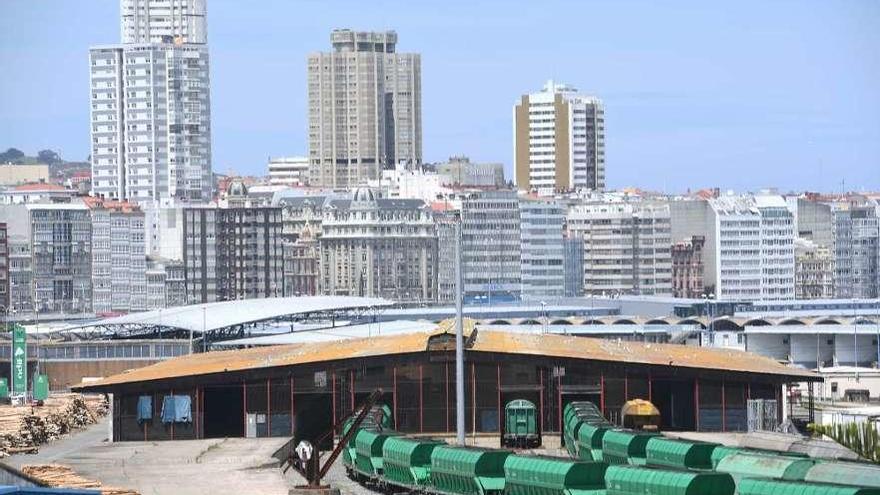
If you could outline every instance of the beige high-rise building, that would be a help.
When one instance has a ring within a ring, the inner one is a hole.
[[[379,177],[382,169],[403,164],[406,168],[422,163],[421,92],[420,54],[396,52],[397,35],[394,31],[380,32],[359,32],[345,29],[331,32],[332,52],[312,53],[308,58],[309,136],[309,155],[310,185],[320,187],[347,188],[362,185]]]
[[[557,191],[582,190],[603,190],[605,186],[605,131],[603,102],[595,97],[578,94],[576,89],[549,81],[541,92],[523,95],[514,107],[514,180],[519,189],[550,195]]]

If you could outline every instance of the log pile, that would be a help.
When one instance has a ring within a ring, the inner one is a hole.
[[[95,423],[101,415],[106,415],[108,409],[103,396],[84,396],[80,394],[56,394],[46,400],[42,406],[0,406],[0,458],[16,453],[35,453],[38,446],[56,439],[70,432]]]
[[[21,468],[22,472],[44,484],[48,487],[59,488],[92,489],[97,489],[103,495],[140,495],[132,490],[102,486],[102,483],[96,480],[91,480],[83,477],[67,466],[55,464],[45,464],[43,465],[26,465]]]

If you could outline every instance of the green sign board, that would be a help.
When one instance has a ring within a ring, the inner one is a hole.
[[[43,374],[39,374],[35,376],[33,384],[33,399],[38,400],[46,400],[49,395],[49,384],[47,375]]]
[[[11,390],[16,394],[25,394],[27,391],[27,346],[25,329],[19,325],[15,325],[13,329],[12,350],[11,373],[13,385]]]
[[[8,387],[8,383],[7,378],[3,377],[5,378],[0,378],[0,399],[4,399],[8,397],[9,393]]]

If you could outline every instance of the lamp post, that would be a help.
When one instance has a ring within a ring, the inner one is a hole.
[[[464,375],[463,308],[462,245],[462,219],[459,215],[456,232],[455,286],[456,292],[456,351],[455,355],[456,387],[456,430],[457,442],[461,447],[465,445]]]

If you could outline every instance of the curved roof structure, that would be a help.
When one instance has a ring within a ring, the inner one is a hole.
[[[465,331],[469,342],[467,352],[483,352],[514,355],[526,355],[700,369],[755,374],[773,375],[795,380],[820,380],[819,376],[809,371],[786,366],[770,358],[738,350],[702,348],[671,344],[655,344],[605,340],[586,337],[484,330],[473,333],[474,321],[466,319]],[[291,344],[226,351],[218,351],[179,357],[75,387],[82,390],[101,390],[118,385],[187,377],[360,358],[374,357],[425,352],[434,336],[451,335],[453,323],[448,319],[431,331],[418,331],[410,333],[336,341]]]
[[[158,327],[198,332],[219,330],[230,327],[304,315],[340,311],[363,310],[392,305],[392,301],[386,299],[342,296],[303,296],[299,297],[287,297],[239,300],[191,305],[136,313],[104,319],[65,329],[67,331],[92,327]]]

